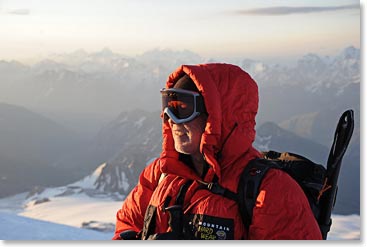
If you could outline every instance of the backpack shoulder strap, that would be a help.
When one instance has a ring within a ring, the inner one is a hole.
[[[251,160],[245,168],[241,176],[238,187],[238,193],[239,201],[238,199],[240,213],[247,231],[248,230],[252,220],[253,213],[253,209],[255,205],[257,197],[259,193],[259,189],[263,178],[266,174],[268,170],[272,168],[281,169],[277,163],[265,159],[257,158],[258,159]]]
[[[274,168],[279,169],[283,169],[278,163],[267,158],[257,158],[250,161],[245,168],[242,173],[238,185],[238,193],[235,193],[223,187],[216,181],[209,183],[197,180],[201,185],[198,189],[205,189],[210,191],[215,194],[220,195],[232,200],[236,201],[238,204],[241,217],[246,228],[248,230],[251,223],[253,209],[255,205],[257,197],[259,193],[259,189],[263,178],[266,174],[269,169]]]

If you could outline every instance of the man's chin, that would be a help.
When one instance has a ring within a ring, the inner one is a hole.
[[[180,145],[179,147],[175,147],[175,148],[177,152],[189,155],[192,153],[191,150],[191,149],[185,147],[185,145]]]

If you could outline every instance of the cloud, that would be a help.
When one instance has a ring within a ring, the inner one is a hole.
[[[328,6],[318,7],[314,6],[296,7],[280,6],[280,7],[258,8],[246,10],[240,10],[235,12],[236,14],[245,15],[280,15],[301,14],[315,13],[322,12],[329,12],[343,10],[354,9],[358,9],[361,7],[357,4],[353,5],[333,6]]]
[[[13,9],[15,10],[11,10],[7,12],[8,14],[15,15],[28,15],[30,14],[30,10],[28,9]]]

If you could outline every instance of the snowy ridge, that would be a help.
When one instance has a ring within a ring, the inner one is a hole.
[[[334,89],[337,95],[341,95],[350,84],[360,83],[360,49],[353,47],[347,47],[339,54],[333,57],[322,57],[316,54],[310,53],[305,55],[297,61],[296,65],[292,67],[281,66],[277,64],[275,65],[267,65],[261,62],[248,59],[245,59],[238,63],[238,65],[251,74],[261,87],[288,86],[295,85],[300,86],[307,91],[313,93],[322,94],[326,93],[330,89]]]
[[[69,185],[74,187],[89,188],[94,188],[96,183],[96,180],[100,177],[103,172],[103,170],[107,165],[107,163],[103,163],[90,175],[81,180]]]
[[[24,193],[9,197],[0,199],[0,211],[14,213],[32,218],[83,228],[96,230],[104,232],[110,232],[114,230],[115,214],[120,207],[125,196],[119,193],[105,192],[103,187],[100,183],[101,178],[103,178],[104,170],[108,167],[107,163],[103,163],[90,175],[74,183],[65,186],[50,188],[36,187],[28,193]],[[119,186],[124,187],[128,186],[120,181]],[[112,181],[107,179],[107,183]],[[107,177],[110,175],[107,172]]]
[[[60,197],[77,195],[81,195],[89,197],[106,198],[112,198],[115,200],[123,200],[125,196],[120,193],[115,193],[119,189],[125,189],[129,187],[126,176],[123,171],[121,171],[116,167],[112,167],[112,169],[116,169],[116,172],[112,173],[106,172],[106,169],[110,169],[110,167],[107,163],[103,163],[95,169],[93,173],[74,183],[64,186],[50,188],[36,187],[31,191],[27,194],[26,198],[27,204],[31,203],[36,204],[41,203],[51,197]],[[108,186],[113,187],[117,190],[110,193],[110,192],[107,188]],[[113,174],[117,177],[112,177]]]
[[[48,221],[80,228],[92,229],[103,232],[112,232],[114,229],[115,214],[121,206],[124,196],[117,193],[106,193],[96,188],[96,181],[100,176],[106,165],[105,163],[100,166],[90,175],[79,181],[69,185],[65,186],[50,188],[46,188],[38,187],[28,193],[23,193],[9,197],[0,199],[0,212],[15,213],[19,215],[41,220]]]
[[[108,113],[109,117],[113,117],[123,110],[131,110],[130,102],[134,102],[133,108],[139,108],[153,110],[159,110],[159,95],[157,88],[163,87],[167,76],[176,68],[182,64],[193,64],[202,63],[208,60],[212,62],[223,62],[207,58],[203,58],[196,54],[188,51],[153,50],[136,57],[129,57],[113,52],[107,48],[99,52],[89,53],[82,50],[67,54],[55,54],[32,66],[28,66],[15,62],[0,61],[0,80],[4,82],[0,86],[1,90],[9,103],[17,105],[26,105],[36,109],[41,106],[54,110],[64,110],[72,108],[81,112],[92,112],[96,115],[101,117]],[[320,93],[329,88],[335,88],[336,92],[341,94],[349,84],[360,82],[360,49],[352,47],[347,47],[341,53],[329,57],[325,57],[315,54],[307,54],[298,60],[294,66],[274,65],[246,58],[228,62],[239,65],[246,71],[263,87],[296,85],[315,93]],[[79,99],[84,95],[88,95],[82,103]],[[139,91],[139,98],[135,96]],[[18,93],[22,93],[21,98]],[[68,101],[63,100],[68,97]]]

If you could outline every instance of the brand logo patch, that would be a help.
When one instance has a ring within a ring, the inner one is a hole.
[[[195,239],[212,240],[219,240],[234,239],[234,223],[233,219],[223,218],[204,215],[190,215],[188,223],[190,233],[191,232]]]

